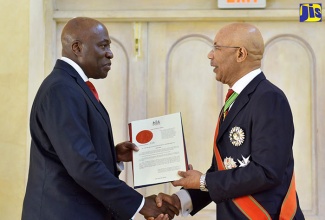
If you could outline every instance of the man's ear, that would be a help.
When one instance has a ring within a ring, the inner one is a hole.
[[[243,62],[246,58],[248,56],[248,52],[246,48],[244,47],[240,47],[237,52],[237,62]]]
[[[81,54],[82,50],[82,43],[79,41],[77,40],[73,42],[71,46],[73,48],[71,48],[73,52],[76,56],[79,56]]]

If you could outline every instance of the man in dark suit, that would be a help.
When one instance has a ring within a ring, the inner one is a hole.
[[[186,172],[179,172],[181,179],[173,182],[173,186],[183,186],[182,190],[171,196],[160,193],[156,199],[157,205],[163,200],[175,205],[185,215],[189,214],[193,215],[213,201],[217,204],[217,219],[262,219],[304,219],[295,188],[294,169],[294,161],[292,148],[294,135],[294,129],[292,113],[286,96],[280,89],[267,80],[260,68],[264,50],[264,43],[261,33],[255,26],[245,23],[234,23],[221,28],[215,37],[213,48],[208,55],[217,80],[229,86],[230,96],[226,98],[225,105],[221,111],[217,125],[214,143],[214,153],[211,167],[204,174],[196,170],[190,170]]]
[[[110,69],[113,56],[110,46],[111,41],[106,27],[97,20],[82,17],[72,19],[67,23],[62,32],[61,38],[62,44],[62,58],[57,61],[51,74],[44,80],[37,93],[31,110],[30,121],[31,143],[29,176],[23,205],[22,220],[128,220],[132,218],[139,212],[147,218],[153,216],[155,217],[162,213],[157,219],[166,219],[174,217],[175,208],[166,203],[162,209],[156,207],[155,196],[144,197],[118,178],[120,171],[117,164],[121,161],[130,161],[132,150],[138,150],[136,146],[129,142],[119,143],[115,148],[109,115],[100,101],[92,84],[87,79],[92,78],[96,79],[105,78]]]

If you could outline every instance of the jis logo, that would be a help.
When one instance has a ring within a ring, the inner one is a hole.
[[[299,12],[300,16],[300,22],[321,22],[322,20],[322,4],[318,3],[302,3],[304,4],[300,4],[300,8]]]

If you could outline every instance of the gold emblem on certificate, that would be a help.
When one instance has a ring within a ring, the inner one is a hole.
[[[232,157],[227,157],[224,159],[224,163],[225,169],[229,170],[230,169],[236,168],[237,167],[236,163]]]
[[[244,130],[239,127],[236,126],[232,128],[229,134],[230,141],[233,145],[237,147],[242,145],[244,141],[245,137]]]

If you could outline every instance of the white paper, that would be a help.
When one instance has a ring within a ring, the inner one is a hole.
[[[139,147],[139,152],[133,152],[133,166],[134,188],[136,188],[178,180],[180,177],[177,172],[180,170],[184,171],[187,170],[187,161],[186,150],[182,126],[181,113],[176,113],[167,115],[159,117],[151,118],[142,120],[134,121],[129,124],[131,141]]]

